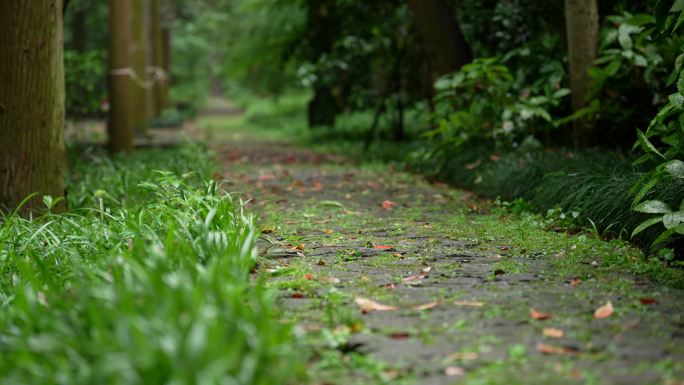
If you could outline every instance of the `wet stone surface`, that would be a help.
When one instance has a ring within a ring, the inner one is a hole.
[[[584,237],[546,232],[542,225],[521,224],[517,219],[491,214],[491,205],[465,192],[430,184],[420,178],[391,170],[387,166],[359,167],[339,156],[328,156],[274,142],[264,142],[247,136],[214,147],[228,181],[226,191],[240,191],[256,214],[263,233],[258,245],[262,259],[255,274],[263,274],[278,291],[285,318],[293,322],[312,352],[309,362],[312,384],[374,384],[383,383],[444,384],[459,383],[508,384],[682,384],[684,380],[684,292],[623,271],[608,272],[601,267],[610,263],[593,255],[611,246],[614,253],[635,253],[627,245],[588,246],[576,257]],[[363,312],[354,300],[360,296],[399,309]],[[615,313],[604,319],[593,318],[594,311],[609,301],[615,306]],[[549,314],[548,320],[533,319],[529,308]],[[579,261],[569,269],[562,262],[571,256]],[[657,299],[657,304],[642,304],[646,297]],[[547,329],[561,330],[560,337]]]

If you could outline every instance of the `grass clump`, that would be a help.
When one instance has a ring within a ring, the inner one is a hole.
[[[278,322],[271,296],[260,283],[251,283],[249,273],[255,263],[255,219],[210,179],[211,159],[199,146],[187,146],[179,150],[143,152],[128,158],[109,160],[94,152],[82,152],[72,169],[69,199],[71,213],[27,219],[12,215],[0,220],[0,272],[0,384],[286,384],[294,373],[289,326]]]

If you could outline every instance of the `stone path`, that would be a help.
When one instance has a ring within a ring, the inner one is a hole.
[[[242,192],[252,211],[259,213],[263,235],[258,244],[262,260],[257,271],[278,291],[285,318],[294,323],[304,345],[312,384],[671,384],[684,384],[684,292],[627,271],[638,252],[621,242],[602,242],[588,235],[570,235],[549,231],[549,224],[535,216],[517,217],[466,192],[428,183],[419,177],[395,171],[384,165],[359,166],[339,156],[320,154],[262,137],[246,128],[217,134],[222,129],[215,123],[212,143],[228,181],[227,190]],[[615,310],[607,318],[595,318],[594,312],[610,302]]]

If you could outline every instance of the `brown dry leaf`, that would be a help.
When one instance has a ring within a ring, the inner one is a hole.
[[[530,308],[530,312],[529,313],[531,318],[537,320],[546,320],[551,318],[551,314],[545,313],[540,312],[533,308]]]
[[[477,307],[482,307],[486,304],[484,302],[474,301],[456,301],[455,300],[454,305],[458,306]]]
[[[325,234],[332,234],[335,232],[332,230],[326,229],[321,231]]]
[[[536,350],[544,354],[559,355],[574,356],[578,356],[580,352],[575,349],[564,347],[559,347],[542,343],[537,343]]]
[[[368,313],[376,311],[389,311],[398,310],[399,308],[395,306],[390,306],[382,304],[366,298],[360,297],[356,297],[355,302],[360,308],[363,313]]]
[[[640,303],[644,305],[656,305],[660,302],[654,298],[646,297],[640,299]]]
[[[305,247],[305,245],[303,244],[299,244],[293,247],[294,250],[300,250],[300,251],[304,249]]]
[[[560,329],[552,328],[547,328],[543,329],[543,334],[545,337],[554,338],[563,338],[564,336],[564,331]]]
[[[479,358],[479,354],[476,352],[457,352],[447,356],[446,359],[448,361],[469,361],[476,360]]]
[[[570,283],[571,286],[575,287],[581,284],[582,282],[581,278],[575,278],[571,280]]]
[[[425,304],[412,307],[411,309],[416,310],[428,310],[434,308],[439,305],[439,302],[435,301],[436,302],[433,302]]]
[[[614,310],[612,303],[609,300],[605,305],[597,309],[594,313],[594,318],[601,319],[607,318],[613,314]]]
[[[465,375],[465,371],[463,368],[455,366],[450,366],[445,368],[445,375],[449,377],[452,377],[461,376]]]
[[[406,332],[394,332],[390,334],[389,333],[389,337],[396,340],[402,340],[410,338],[410,333]]]
[[[386,200],[382,202],[382,209],[385,210],[389,210],[393,208],[393,207],[397,205],[397,204],[398,203],[387,200]]]

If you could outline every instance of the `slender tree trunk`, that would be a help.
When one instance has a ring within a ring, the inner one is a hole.
[[[63,134],[65,111],[65,101],[63,51],[63,0],[28,1],[24,0],[1,0],[0,5],[0,210],[14,210],[22,200],[33,193],[59,198],[64,196],[64,178],[65,160]],[[21,212],[25,213],[43,206],[40,198],[30,200]]]
[[[162,46],[161,67],[165,75],[164,80],[162,84],[161,101],[163,108],[170,108],[170,98],[169,93],[171,81],[171,32],[169,28],[162,28]]]
[[[316,60],[321,55],[331,52],[334,44],[334,34],[336,33],[338,20],[335,14],[334,3],[326,0],[313,0],[309,2],[308,9],[307,32],[309,41],[312,47],[312,59]],[[336,118],[341,109],[336,98],[332,87],[329,80],[325,79],[330,74],[318,73],[318,77],[313,86],[314,95],[308,106],[308,119],[310,127],[321,126],[333,126]]]
[[[133,152],[134,121],[133,106],[133,89],[131,53],[131,0],[110,0],[109,27],[110,25],[109,42],[109,89],[110,107],[108,123],[109,148],[112,153],[127,152]]]
[[[409,0],[408,3],[414,14],[415,24],[427,53],[432,70],[434,78],[456,71],[466,64],[472,61],[472,54],[471,49],[464,37],[453,10],[444,0]]]
[[[133,86],[133,124],[135,134],[143,136],[147,133],[147,119],[148,115],[147,108],[147,90],[152,85],[148,82],[146,56],[146,43],[144,23],[145,23],[144,12],[146,0],[132,0],[132,43],[130,47],[132,67],[136,80]]]
[[[86,38],[87,34],[86,21],[86,15],[84,11],[78,7],[74,7],[71,17],[71,31],[72,35],[71,38],[73,45],[73,49],[79,52],[84,52],[86,49]]]
[[[168,76],[163,70],[163,60],[164,56],[163,37],[161,22],[161,9],[160,0],[149,0],[149,19],[148,23],[150,44],[149,70],[155,80],[155,84],[153,88],[153,115],[158,117],[162,115],[167,97],[167,82]]]
[[[565,0],[565,12],[569,62],[572,105],[574,112],[587,107],[591,81],[588,71],[597,57],[599,41],[599,20],[597,4],[597,0]],[[596,141],[591,120],[586,119],[580,119],[574,122],[572,136],[575,146],[588,147]]]

